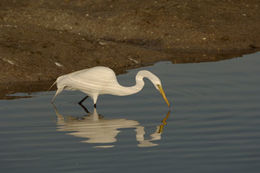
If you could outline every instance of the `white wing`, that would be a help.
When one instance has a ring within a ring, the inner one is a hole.
[[[66,89],[71,90],[80,90],[86,93],[97,93],[101,94],[106,91],[106,90],[112,86],[118,85],[118,84],[114,71],[109,68],[98,66],[100,67],[95,67],[78,71],[59,77],[56,84],[60,85]]]

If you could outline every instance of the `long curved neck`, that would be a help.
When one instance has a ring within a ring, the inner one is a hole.
[[[126,87],[119,85],[117,89],[117,91],[120,91],[120,95],[119,92],[116,94],[122,96],[134,94],[140,91],[141,91],[144,86],[144,83],[143,78],[145,77],[152,81],[152,77],[150,76],[154,76],[151,72],[144,70],[142,70],[138,72],[136,76],[136,83],[135,85],[130,87]]]

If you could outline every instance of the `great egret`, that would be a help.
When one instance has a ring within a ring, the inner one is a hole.
[[[88,95],[79,102],[80,104],[89,96],[91,97],[94,103],[94,107],[96,107],[96,103],[99,95],[104,94],[109,94],[113,95],[124,96],[134,94],[138,92],[143,89],[144,83],[143,78],[148,78],[152,82],[154,86],[161,94],[168,106],[170,107],[168,100],[162,87],[161,80],[157,76],[150,72],[146,70],[142,70],[137,73],[136,78],[136,85],[128,87],[121,86],[118,82],[114,71],[110,68],[101,66],[85,69],[67,74],[59,77],[57,79],[52,86],[57,84],[57,90],[52,100],[52,104],[56,97],[61,91],[66,90],[79,90]]]

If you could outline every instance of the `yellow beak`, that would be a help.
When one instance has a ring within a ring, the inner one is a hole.
[[[169,108],[170,106],[170,105],[168,100],[165,94],[164,90],[163,90],[161,85],[157,85],[161,94],[168,106]]]

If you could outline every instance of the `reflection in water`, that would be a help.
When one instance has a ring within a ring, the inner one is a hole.
[[[151,141],[161,140],[162,128],[166,125],[166,121],[170,114],[170,110],[162,121],[161,125],[157,126],[154,132],[150,135],[149,139],[144,139],[145,132],[144,127],[140,125],[138,121],[133,120],[121,119],[106,119],[102,116],[98,114],[96,109],[94,109],[93,113],[89,113],[87,109],[83,107],[88,114],[80,118],[75,117],[71,116],[65,117],[58,112],[55,106],[54,106],[57,117],[57,131],[65,131],[69,135],[77,137],[84,138],[81,142],[86,143],[102,144],[95,147],[105,148],[114,147],[113,143],[117,142],[117,136],[121,130],[126,129],[133,128],[136,133],[136,139],[138,143],[137,147],[148,147],[155,146],[159,145]]]

